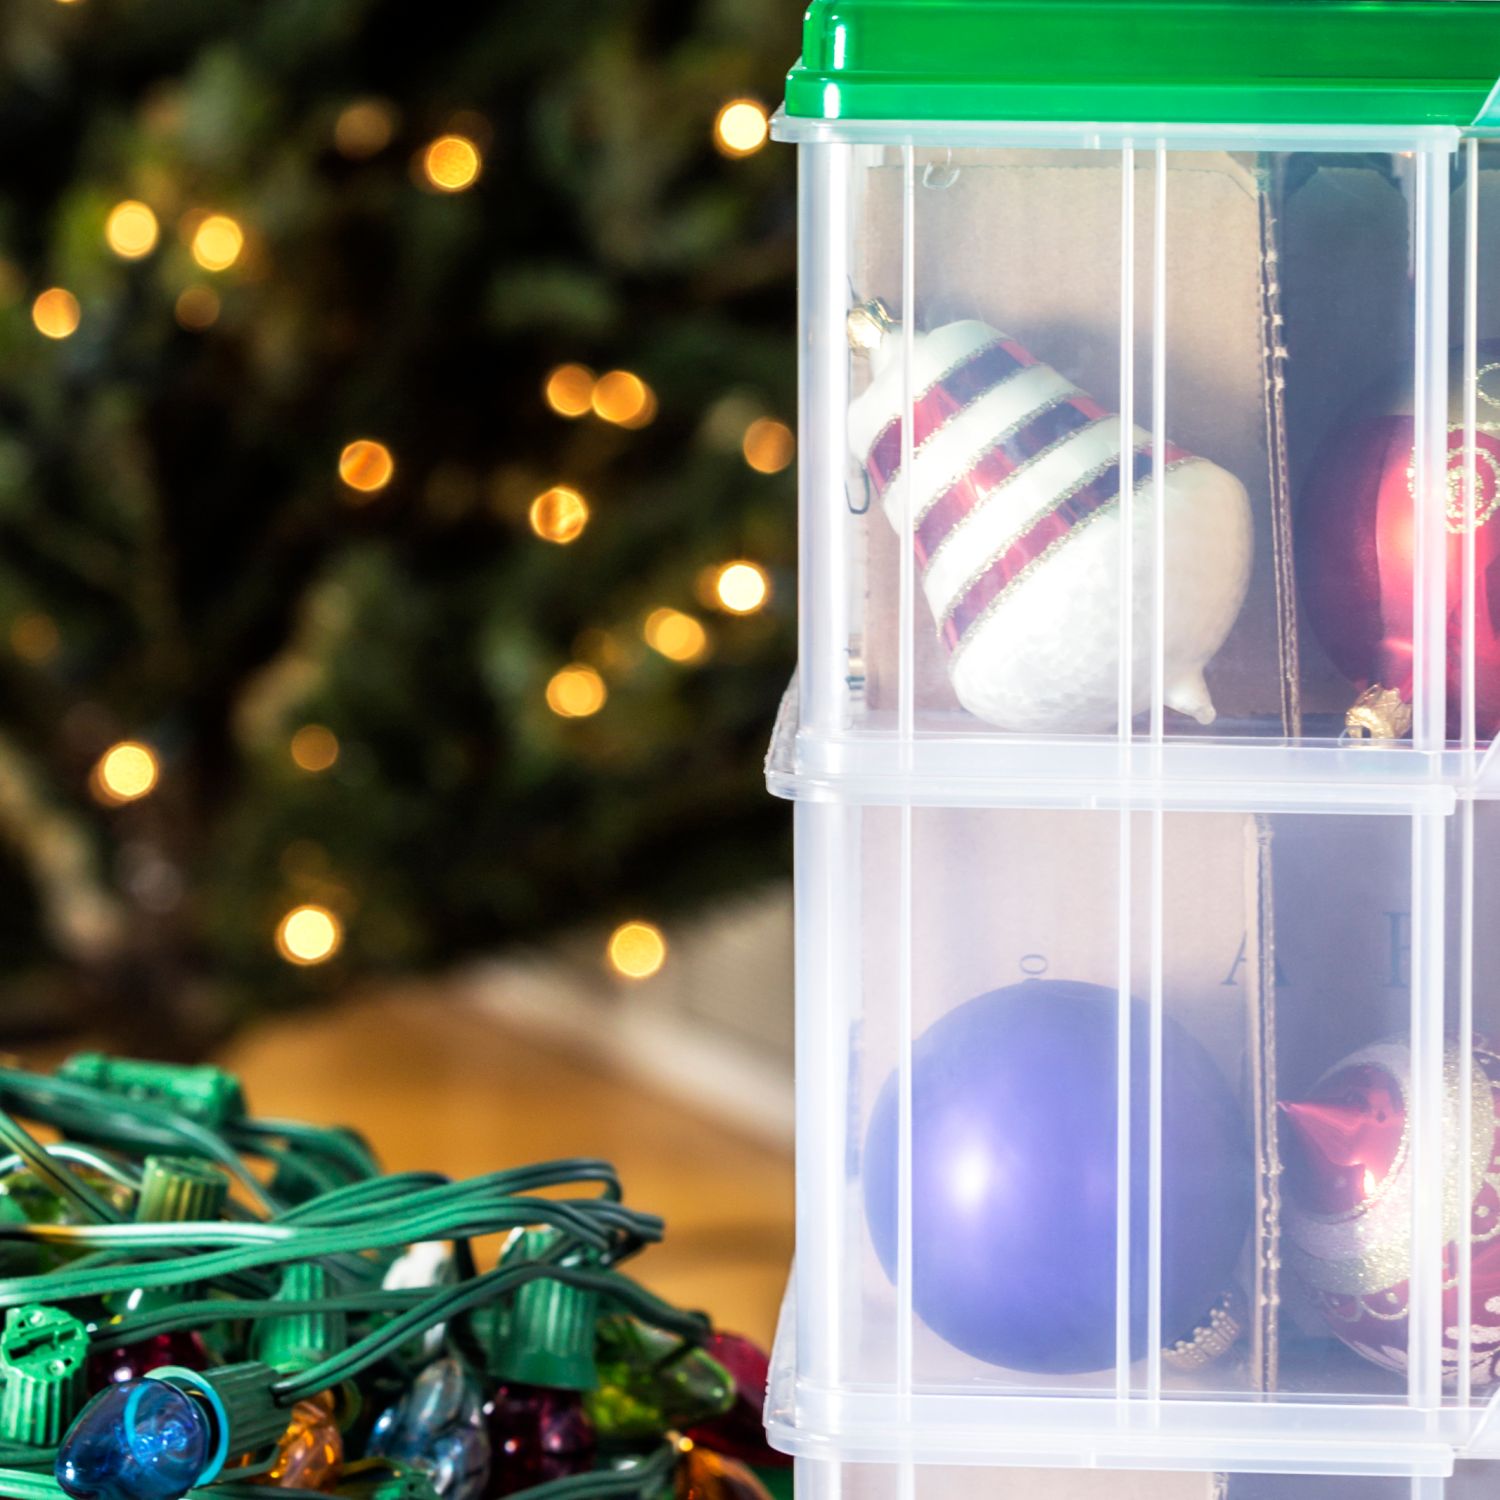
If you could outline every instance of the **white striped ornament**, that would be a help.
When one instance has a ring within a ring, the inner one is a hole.
[[[1120,422],[1062,376],[984,322],[965,319],[914,337],[914,454],[910,484],[901,473],[902,342],[882,309],[864,308],[851,316],[851,341],[870,354],[872,382],[850,405],[848,440],[893,526],[904,532],[906,504],[914,505],[917,560],[923,589],[949,653],[950,674],[958,700],[972,715],[1009,731],[1098,733],[1115,727],[1118,700],[1120,553]],[[1224,642],[1245,599],[1252,556],[1250,506],[1241,482],[1220,467],[1169,446],[1162,483],[1166,507],[1165,706],[1207,725],[1216,717],[1202,670]],[[1132,465],[1135,498],[1133,714],[1149,707],[1153,642],[1156,483],[1148,433],[1135,428]]]

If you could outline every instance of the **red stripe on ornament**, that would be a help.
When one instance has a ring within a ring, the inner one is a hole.
[[[1039,363],[1034,356],[1012,340],[1002,339],[975,351],[939,379],[914,401],[913,444],[917,448],[972,402],[1023,369]],[[902,445],[902,420],[899,415],[889,421],[876,438],[865,465],[877,497],[881,495],[900,466]]]
[[[1060,498],[1051,511],[1037,520],[973,580],[942,623],[941,634],[951,650],[956,650],[975,627],[983,621],[1021,574],[1054,548],[1064,543],[1082,524],[1118,499],[1120,466],[1118,458],[1096,476]],[[1132,465],[1132,489],[1151,477],[1154,465],[1150,448],[1136,449]],[[1169,465],[1191,456],[1168,443],[1166,453]]]
[[[958,525],[1022,468],[1058,442],[1105,418],[1108,414],[1088,397],[1080,394],[1042,411],[1016,431],[998,440],[920,516],[915,541],[918,560],[924,566]]]

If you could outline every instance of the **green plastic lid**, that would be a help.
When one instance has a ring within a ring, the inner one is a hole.
[[[1490,100],[1500,76],[1500,4],[1480,0],[812,0],[804,22],[804,54],[787,78],[786,114],[820,120],[955,121],[1036,121],[1365,126],[1500,126],[1500,104]]]

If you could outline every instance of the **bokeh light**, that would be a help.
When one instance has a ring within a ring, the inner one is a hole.
[[[767,602],[770,592],[770,581],[764,569],[750,561],[740,560],[723,565],[718,571],[715,584],[715,591],[718,604],[729,613],[746,614],[755,612]]]
[[[191,331],[201,331],[213,325],[218,319],[221,309],[220,297],[212,288],[200,284],[184,288],[176,300],[175,307],[176,320],[182,328]]]
[[[105,239],[111,250],[124,259],[139,259],[155,248],[159,237],[159,224],[156,216],[149,206],[136,200],[125,200],[116,205],[108,215],[105,226]]]
[[[75,332],[81,320],[81,310],[77,298],[65,288],[55,287],[44,291],[35,299],[32,308],[32,320],[38,331],[48,338],[59,340],[67,338]]]
[[[663,606],[651,611],[644,622],[643,637],[652,649],[671,660],[684,663],[690,663],[701,659],[707,650],[707,634],[701,622],[692,616],[670,607]]]
[[[663,933],[653,924],[643,920],[631,920],[617,927],[608,940],[606,955],[609,966],[617,975],[632,979],[645,979],[659,972],[666,960],[667,946]]]
[[[569,419],[584,415],[591,409],[595,378],[594,372],[584,365],[571,363],[558,366],[549,373],[544,385],[544,397],[551,410]]]
[[[244,233],[237,221],[228,215],[212,214],[202,220],[193,232],[191,250],[194,259],[202,268],[211,272],[219,272],[231,268],[239,258],[244,246]]]
[[[628,428],[638,428],[647,425],[656,415],[656,399],[649,386],[638,376],[628,371],[614,370],[600,377],[591,390],[591,404],[596,415],[609,422]]]
[[[340,477],[349,488],[362,494],[378,492],[389,484],[394,474],[394,460],[389,448],[376,439],[357,439],[347,444],[341,452],[338,467]]]
[[[784,470],[792,461],[795,451],[794,436],[789,426],[778,420],[770,418],[760,418],[748,424],[742,443],[742,452],[747,464],[758,473],[772,474]]]
[[[363,99],[348,104],[340,112],[334,125],[334,141],[337,150],[345,157],[354,160],[365,159],[378,153],[390,143],[395,131],[396,115],[392,106],[383,100]]]
[[[148,745],[135,741],[122,741],[110,747],[96,762],[91,778],[91,787],[99,801],[117,804],[135,801],[146,796],[155,788],[159,779],[159,764],[156,754]]]
[[[299,728],[292,737],[289,748],[292,760],[301,770],[311,773],[318,773],[329,769],[336,763],[339,753],[339,742],[335,734],[325,726],[318,724],[308,724]]]
[[[32,611],[17,615],[10,625],[9,640],[12,650],[17,657],[33,665],[43,664],[56,656],[61,646],[60,632],[52,617],[42,612]]]
[[[284,959],[297,965],[308,966],[325,962],[337,952],[342,943],[343,931],[339,920],[328,908],[314,904],[304,904],[293,908],[282,917],[276,929],[275,940],[277,950]]]
[[[732,157],[744,157],[759,151],[767,142],[769,131],[766,109],[757,101],[743,98],[728,102],[719,111],[714,124],[714,139],[716,147],[722,154]]]
[[[423,171],[429,183],[439,191],[454,193],[462,191],[473,185],[480,175],[482,160],[478,145],[468,137],[457,134],[446,134],[429,143],[423,154]]]
[[[575,663],[560,670],[548,681],[545,694],[548,707],[560,717],[571,718],[588,717],[598,712],[604,705],[607,698],[607,690],[600,674],[591,666]]]
[[[567,486],[557,485],[548,489],[533,500],[529,509],[529,522],[536,535],[555,544],[566,544],[575,540],[584,530],[589,518],[589,508],[581,493]]]

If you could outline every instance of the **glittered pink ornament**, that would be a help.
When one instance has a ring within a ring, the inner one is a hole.
[[[1400,1040],[1363,1048],[1325,1074],[1307,1099],[1281,1104],[1287,1123],[1285,1218],[1291,1265],[1314,1298],[1333,1332],[1360,1355],[1383,1368],[1404,1374],[1408,1367],[1411,1243],[1414,1183],[1410,1159],[1410,1049]],[[1472,1126],[1468,1180],[1464,1182],[1462,1154],[1454,1149],[1445,1164],[1442,1325],[1442,1365],[1450,1384],[1459,1372],[1459,1327],[1470,1326],[1471,1378],[1476,1391],[1500,1384],[1500,1055],[1481,1046],[1474,1051],[1469,1104]],[[1445,1141],[1458,1142],[1463,1122],[1459,1050],[1450,1045],[1445,1060]],[[1471,1256],[1471,1293],[1466,1307],[1459,1306],[1460,1249],[1466,1242]]]

